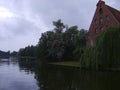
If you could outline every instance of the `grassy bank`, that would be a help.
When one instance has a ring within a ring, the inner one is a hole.
[[[59,66],[62,67],[75,68],[80,68],[80,62],[78,61],[69,61],[65,62],[57,62],[49,63],[49,65]],[[120,68],[106,68],[102,69],[99,69],[99,71],[119,71],[120,73]],[[86,70],[90,70],[92,69],[87,69],[83,68]],[[94,71],[94,70],[93,69],[93,71]]]
[[[69,61],[65,62],[56,62],[50,63],[48,64],[55,65],[63,66],[74,67],[80,67],[80,62],[76,61]]]

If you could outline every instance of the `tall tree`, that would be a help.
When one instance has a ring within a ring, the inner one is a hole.
[[[65,25],[61,22],[60,18],[58,21],[53,21],[53,25],[56,27],[54,29],[57,33],[61,33],[65,27]]]
[[[54,55],[55,52],[53,47],[54,37],[54,32],[52,31],[48,31],[42,34],[38,44],[37,47],[37,55],[40,60],[44,62],[48,61],[52,61],[54,56],[55,59],[55,53]]]
[[[82,48],[86,41],[83,42],[85,35],[85,31],[83,30],[84,31],[79,31],[77,26],[67,27],[65,27],[64,23],[61,22],[61,20],[57,20],[59,21],[54,21],[53,24],[55,27],[53,30],[54,31],[48,31],[42,34],[38,44],[37,46],[38,50],[37,52],[40,59],[45,61],[45,60],[49,62],[52,61],[58,61],[71,60],[75,59],[76,55],[75,55],[78,51],[76,50],[76,46],[78,50],[78,48]],[[78,43],[79,41],[84,44],[80,44]],[[79,46],[81,47],[78,47]]]

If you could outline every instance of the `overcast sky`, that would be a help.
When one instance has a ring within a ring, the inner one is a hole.
[[[84,29],[88,30],[90,24],[96,8],[96,2],[97,4],[98,0],[0,0],[0,50],[8,51],[9,50],[13,51],[14,50],[19,50],[19,48],[22,48],[29,45],[35,45],[37,44],[40,37],[41,33],[46,31],[48,30],[52,30],[53,28],[52,22],[57,20],[60,19],[66,24],[70,26],[77,25],[78,25],[79,29],[83,28]],[[120,10],[120,0],[105,0],[106,4],[107,4],[114,7],[119,10]]]

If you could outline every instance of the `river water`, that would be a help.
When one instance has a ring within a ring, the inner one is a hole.
[[[120,90],[120,72],[99,72],[87,71],[83,71],[76,69],[67,69],[52,67],[45,67],[41,69],[39,66],[37,70],[36,70],[31,67],[31,65],[20,64],[16,62],[0,62],[0,90]]]
[[[36,80],[34,77],[35,76],[34,73],[28,73],[27,71],[23,70],[21,70],[17,62],[0,62],[0,90],[38,90],[38,88]]]

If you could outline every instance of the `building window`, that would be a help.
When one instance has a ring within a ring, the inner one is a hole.
[[[100,31],[103,31],[105,29],[102,27],[100,27]]]
[[[103,10],[100,6],[99,13],[102,14],[103,12]]]
[[[103,24],[103,18],[101,16],[99,20],[100,24]]]
[[[106,28],[108,28],[108,25],[106,25]]]
[[[98,24],[98,20],[96,18],[95,20],[95,24]]]
[[[96,33],[98,33],[98,29],[96,27],[95,32]]]
[[[106,22],[109,22],[110,18],[109,20],[109,16],[106,16]]]
[[[94,44],[93,40],[91,40],[91,46],[95,45]]]

